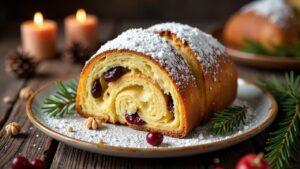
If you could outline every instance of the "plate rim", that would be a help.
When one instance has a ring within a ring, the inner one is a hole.
[[[245,55],[243,56],[241,55],[237,56],[240,58],[249,59],[249,58],[253,59],[254,58],[260,61],[262,61],[267,62],[265,61],[271,62],[275,62],[280,63],[284,62],[295,63],[300,63],[300,58],[293,58],[284,56],[266,55],[257,54],[243,51],[238,49],[233,48],[227,45],[225,47],[227,48],[228,52],[229,53],[234,54],[239,53]],[[236,58],[236,55],[234,55]]]
[[[262,91],[265,96],[271,101],[271,106],[272,107],[268,108],[270,112],[270,116],[265,119],[256,127],[241,134],[227,139],[209,143],[179,147],[164,147],[142,148],[125,147],[119,146],[115,146],[104,144],[100,144],[79,140],[75,138],[59,133],[43,124],[42,122],[35,117],[32,111],[32,102],[36,96],[47,88],[53,85],[57,82],[63,80],[71,80],[68,78],[59,79],[50,81],[38,88],[29,98],[26,103],[26,112],[27,116],[33,125],[47,135],[57,140],[75,147],[83,149],[89,148],[88,152],[89,151],[98,152],[103,149],[103,150],[127,153],[153,153],[157,152],[166,153],[178,152],[198,151],[207,152],[216,150],[224,147],[228,147],[252,137],[257,134],[261,132],[271,124],[274,120],[277,114],[278,108],[277,103],[272,95],[258,86],[254,83],[244,79],[238,77],[238,79],[243,81],[247,84],[253,85]],[[98,151],[91,150],[90,148],[98,148]],[[200,154],[200,152],[192,154]],[[106,153],[100,152],[104,154]]]

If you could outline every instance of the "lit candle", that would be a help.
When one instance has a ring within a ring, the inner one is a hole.
[[[76,13],[76,15],[71,15],[66,17],[64,21],[65,29],[66,40],[66,44],[69,45],[76,43],[80,44],[90,49],[95,49],[98,45],[98,20],[96,16],[88,14],[86,14],[85,10],[81,9],[79,9]]]
[[[32,21],[26,21],[21,24],[21,34],[22,44],[24,51],[28,52],[29,54],[37,60],[41,60],[50,58],[56,55],[56,44],[57,24],[53,21],[49,20],[45,20],[44,21],[43,16],[40,12],[36,12],[34,16],[34,20]]]

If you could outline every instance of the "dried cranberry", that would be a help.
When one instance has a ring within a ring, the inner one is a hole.
[[[134,121],[135,124],[138,125],[144,125],[145,123],[144,119],[143,121],[139,116],[137,116]]]
[[[99,98],[100,97],[102,93],[102,89],[101,84],[99,80],[100,79],[96,79],[95,81],[94,79],[92,86],[91,93],[94,98]]]
[[[146,139],[148,143],[154,146],[158,146],[162,143],[163,139],[163,135],[161,133],[155,132],[151,132],[147,134]]]
[[[134,124],[134,116],[132,115],[125,114],[125,118],[127,121],[128,122],[131,124]]]
[[[37,159],[30,162],[30,163],[33,169],[46,169],[44,162],[41,160]]]
[[[14,158],[11,163],[11,168],[14,169],[30,169],[31,167],[30,163],[28,161],[25,157],[21,156],[18,156]]]
[[[172,96],[169,94],[168,96],[168,100],[167,107],[170,112],[174,112],[174,105]]]
[[[145,123],[145,121],[140,118],[138,114],[139,113],[135,113],[130,115],[126,114],[125,113],[125,118],[127,121],[128,122],[131,124],[140,125],[144,125]]]
[[[104,77],[105,81],[110,82],[111,82],[116,80],[123,75],[124,71],[123,72],[123,67],[119,66],[112,68],[107,71],[104,73]]]

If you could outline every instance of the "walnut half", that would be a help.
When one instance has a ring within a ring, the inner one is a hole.
[[[87,118],[84,122],[86,128],[92,130],[97,130],[98,128],[102,127],[102,122],[101,120],[94,117],[90,117],[88,118]]]
[[[8,124],[7,124],[5,128],[7,135],[14,136],[18,135],[20,133],[21,129],[20,125],[16,122],[12,122]]]

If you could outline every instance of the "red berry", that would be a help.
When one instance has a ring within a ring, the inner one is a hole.
[[[41,160],[37,159],[35,160],[34,160],[30,162],[33,169],[46,169],[44,162]]]
[[[163,135],[161,133],[155,132],[151,132],[147,134],[146,139],[148,143],[154,146],[158,146],[162,143],[163,139]]]
[[[271,168],[267,161],[263,159],[263,154],[255,155],[257,154],[249,154],[240,159],[236,167],[236,169],[271,169]]]
[[[123,67],[119,66],[112,68],[105,72],[104,74],[104,78],[106,82],[111,82],[116,80],[123,75],[124,71],[123,72]]]
[[[11,168],[14,169],[30,169],[31,167],[27,159],[24,157],[20,155],[20,156],[15,157],[12,161],[11,164]]]

